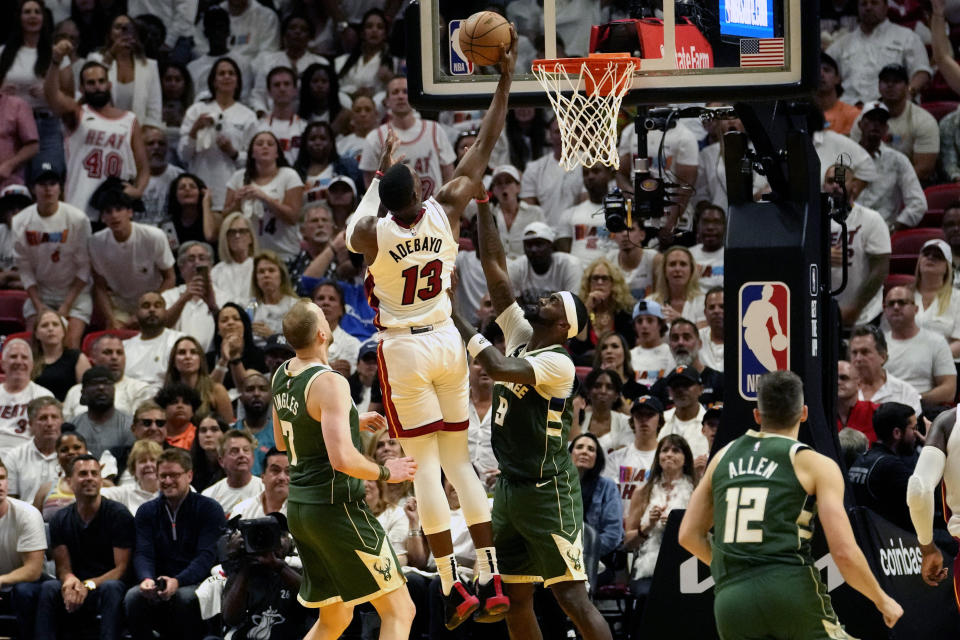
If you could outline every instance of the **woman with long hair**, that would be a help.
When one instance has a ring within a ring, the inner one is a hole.
[[[590,525],[596,533],[596,547],[593,551],[598,558],[603,558],[615,550],[623,538],[624,532],[621,502],[617,485],[610,479],[603,476],[606,460],[603,448],[594,434],[588,432],[577,435],[570,443],[568,448],[574,465],[579,474],[584,523]]]
[[[347,132],[336,139],[337,148],[342,156],[351,158],[358,162],[362,154],[363,146],[366,136],[378,126],[379,116],[376,105],[371,97],[363,95],[358,95],[352,101]]]
[[[183,383],[194,389],[200,395],[201,403],[198,412],[216,411],[229,422],[234,422],[234,415],[228,394],[223,385],[214,381],[209,375],[203,350],[198,341],[191,336],[182,336],[174,344],[170,352],[164,386],[176,383]]]
[[[253,297],[247,311],[251,316],[252,328],[257,345],[261,347],[269,336],[282,332],[282,320],[284,315],[298,301],[285,265],[272,251],[259,251],[254,260],[252,287]]]
[[[111,93],[113,105],[117,108],[133,112],[141,124],[159,125],[163,120],[160,76],[157,61],[146,57],[139,27],[133,19],[123,13],[113,18],[104,45],[99,52],[91,54],[87,59],[102,62],[108,69],[108,78],[111,83]]]
[[[648,594],[668,515],[673,509],[685,509],[696,484],[693,455],[686,440],[680,436],[671,434],[662,438],[659,442],[646,484],[632,496],[626,521],[626,529],[639,531],[635,540],[638,546],[632,572],[631,590],[636,595]]]
[[[598,258],[591,263],[583,273],[579,294],[589,312],[589,321],[587,327],[569,343],[571,352],[578,363],[589,364],[596,346],[599,335],[613,330],[623,336],[632,344],[636,336],[632,320],[632,309],[634,301],[621,271],[605,258]]]
[[[333,130],[329,122],[317,121],[308,125],[304,131],[294,168],[304,181],[304,201],[325,200],[327,186],[335,176],[344,175],[351,178],[355,184],[363,185],[363,176],[354,158],[339,155]]]
[[[211,206],[214,211],[223,211],[226,194],[226,184],[237,169],[246,165],[249,131],[256,125],[257,119],[253,111],[239,102],[242,91],[242,76],[239,65],[229,57],[222,57],[217,60],[211,68],[207,78],[207,85],[212,97],[195,103],[187,109],[181,125],[178,153],[190,172],[200,177],[210,186],[212,197]]]
[[[391,436],[386,426],[377,430],[367,442],[364,453],[369,458],[382,465],[388,460],[405,456],[399,440]],[[380,496],[388,506],[402,506],[404,499],[413,495],[413,482],[408,482],[387,484]]]
[[[636,381],[637,375],[630,362],[630,348],[624,337],[613,331],[599,335],[592,365],[594,370],[603,369],[615,371],[620,377],[623,383],[621,396],[626,399],[633,400],[647,392],[648,388]]]
[[[960,293],[954,293],[953,278],[952,250],[943,240],[930,240],[923,245],[915,270],[915,301],[918,309],[915,319],[918,326],[943,335],[948,342],[955,361],[960,361]]]
[[[190,449],[190,453],[193,465],[193,479],[190,483],[196,491],[200,492],[225,477],[225,472],[219,462],[219,457],[217,448],[220,437],[230,428],[228,424],[222,417],[215,413],[208,413],[197,416],[197,434]]]
[[[167,196],[167,216],[175,231],[178,246],[188,241],[211,242],[217,239],[217,215],[211,209],[211,191],[203,180],[191,173],[182,173],[169,184]]]
[[[314,26],[303,13],[295,12],[284,18],[280,25],[282,48],[277,51],[264,51],[253,60],[252,65],[255,74],[253,87],[250,97],[250,105],[258,115],[268,113],[273,109],[272,101],[268,94],[267,77],[271,70],[277,67],[286,67],[294,70],[298,76],[313,64],[329,65],[327,59],[308,50],[307,46],[314,35]]]
[[[126,470],[128,475],[133,479],[133,483],[126,483],[113,487],[105,487],[101,489],[101,496],[124,504],[133,515],[142,504],[156,497],[159,490],[159,479],[157,471],[158,461],[163,449],[161,445],[151,440],[144,439],[134,443],[127,458]]]
[[[308,66],[300,75],[300,84],[298,110],[299,117],[308,122],[322,121],[331,123],[335,130],[340,130],[345,104],[349,97],[342,93],[338,77],[333,67],[327,63],[315,63]]]
[[[255,229],[260,248],[273,251],[284,261],[294,258],[300,251],[300,234],[298,225],[303,195],[303,182],[295,170],[290,167],[275,135],[269,131],[261,131],[252,137],[249,143],[245,169],[236,171],[228,180],[223,213],[228,214],[239,210],[250,220]]]
[[[262,371],[267,370],[262,351],[255,346],[251,322],[247,313],[243,308],[231,301],[221,306],[215,318],[216,329],[212,349],[206,356],[207,364],[211,371],[211,378],[229,390],[236,386],[235,381],[244,380],[247,368]]]
[[[699,329],[707,325],[704,310],[704,297],[700,290],[697,264],[689,249],[681,246],[673,246],[655,259],[654,269],[655,273],[654,292],[647,298],[660,304],[664,318],[668,325],[678,318],[683,317],[696,323]]]
[[[620,411],[623,402],[621,397],[622,381],[616,371],[605,369],[593,369],[587,376],[584,382],[587,397],[578,396],[574,401],[574,414],[571,434],[584,433],[592,433],[607,452],[629,445],[634,439],[630,425],[629,416]]]
[[[359,43],[352,51],[336,58],[335,65],[342,90],[351,95],[363,90],[371,94],[385,91],[387,84],[396,72],[397,64],[389,49],[387,20],[383,10],[372,8],[363,15]]]
[[[259,249],[255,232],[249,220],[240,212],[234,212],[225,217],[219,229],[219,238],[217,246],[219,261],[210,269],[211,280],[219,301],[223,302],[230,301],[244,306],[251,298],[250,284],[253,272],[253,257]]]
[[[88,359],[80,350],[67,348],[65,344],[66,329],[64,321],[57,311],[46,309],[38,314],[30,342],[33,351],[34,367],[32,378],[35,383],[51,391],[58,400],[62,402],[70,388],[81,381],[82,375],[91,365]]]

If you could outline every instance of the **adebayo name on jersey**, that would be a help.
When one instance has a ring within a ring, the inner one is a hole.
[[[397,262],[398,262],[411,253],[420,252],[426,252],[439,253],[442,247],[442,238],[426,236],[421,238],[413,238],[397,244],[394,249],[389,251],[389,255]]]

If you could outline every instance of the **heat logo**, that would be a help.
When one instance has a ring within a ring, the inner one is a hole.
[[[745,400],[756,401],[757,383],[760,376],[770,371],[790,369],[790,291],[786,284],[781,282],[747,282],[740,288],[738,309],[739,331],[739,393]]]

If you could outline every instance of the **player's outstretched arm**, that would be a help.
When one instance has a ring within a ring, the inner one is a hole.
[[[349,425],[349,414],[351,407],[351,400],[349,384],[345,378],[339,375],[325,375],[321,384],[311,384],[307,396],[307,407],[310,417],[320,422],[325,445],[332,465],[336,470],[356,478],[367,480],[384,480],[392,483],[396,483],[412,480],[415,474],[417,465],[413,458],[408,457],[389,460],[385,465],[378,465],[365,457],[354,447],[351,437]]]
[[[467,351],[472,358],[477,359],[490,377],[496,381],[510,382],[532,386],[537,384],[536,374],[532,366],[523,358],[506,357],[490,342],[471,325],[459,315],[455,307],[451,317],[467,347]]]
[[[714,520],[713,492],[712,487],[712,475],[722,455],[718,454],[709,463],[703,477],[693,493],[687,507],[679,529],[678,539],[680,544],[708,567],[712,561],[712,549],[709,538],[709,532],[713,526]]]
[[[71,97],[62,92],[60,86],[60,65],[65,56],[71,55],[73,48],[72,44],[67,40],[62,40],[53,47],[51,61],[44,80],[44,96],[53,111],[60,116],[70,113],[74,113],[78,108],[78,103]]]
[[[925,445],[922,450],[913,474],[909,480],[907,490],[907,502],[914,527],[921,546],[922,558],[921,576],[928,585],[935,586],[948,576],[948,571],[944,566],[941,552],[933,541],[933,526],[935,491],[939,485],[946,465],[946,444],[952,432],[956,417],[956,409],[942,413],[936,418],[927,435]]]
[[[479,245],[477,249],[493,306],[498,316],[516,301],[509,278],[505,253],[493,215],[489,207],[489,201],[483,197],[487,195],[480,186],[481,199],[477,199],[478,213],[476,223],[478,227],[478,239]]]
[[[379,188],[379,177],[375,177],[371,182],[359,204],[356,210],[349,218],[345,232],[346,248],[355,253],[362,253],[368,265],[372,264],[377,255],[377,218],[380,207]],[[390,128],[382,150],[378,174],[382,174],[396,162],[394,155],[399,142],[395,132]]]
[[[904,612],[900,605],[883,591],[872,572],[855,538],[843,503],[844,479],[839,468],[833,460],[811,450],[802,450],[796,454],[795,465],[798,479],[806,491],[816,496],[820,522],[824,530],[830,552],[837,566],[847,583],[873,602],[882,615],[888,627],[893,627]]]

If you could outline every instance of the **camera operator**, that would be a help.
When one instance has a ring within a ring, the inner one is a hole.
[[[262,518],[238,521],[238,530],[229,535],[227,546],[227,559],[222,566],[228,578],[223,594],[222,611],[225,630],[235,640],[254,638],[261,640],[283,640],[303,637],[306,630],[306,611],[295,598],[301,586],[301,576],[291,567],[284,562],[284,558],[292,553],[292,539],[287,531],[286,518],[276,513]]]

